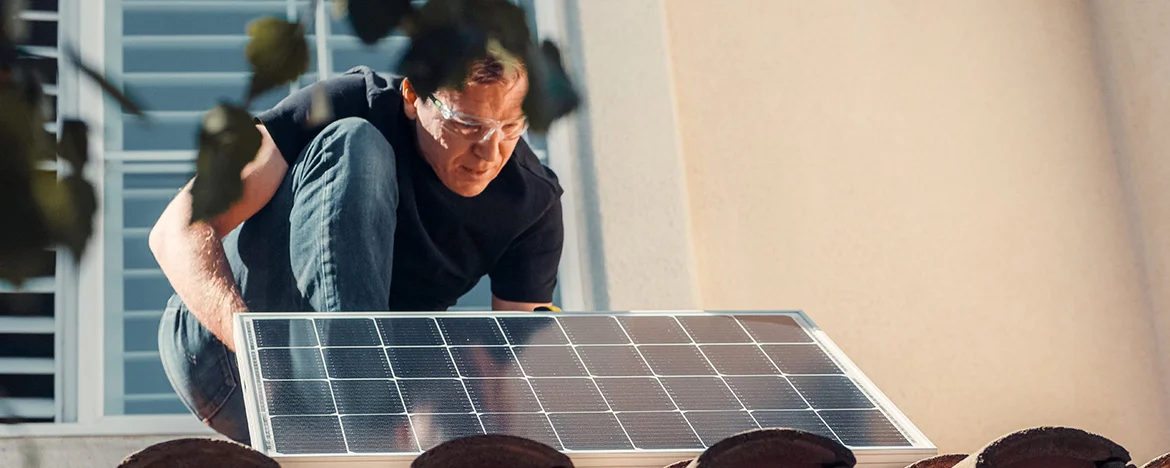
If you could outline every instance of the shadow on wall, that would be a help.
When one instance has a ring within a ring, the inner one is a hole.
[[[1135,468],[1126,449],[1105,437],[1068,427],[1036,427],[1012,433],[991,442],[973,454],[944,454],[918,461],[906,468]],[[852,468],[857,464],[853,451],[829,438],[796,429],[772,428],[749,431],[729,437],[713,445],[696,458],[676,462],[665,468],[763,468],[767,467]],[[479,435],[447,441],[425,452],[413,461],[411,468],[572,468],[573,463],[568,456],[544,444],[528,439],[506,435]],[[215,439],[187,438],[155,444],[129,456],[118,468],[220,468],[226,466],[248,468],[280,468],[276,461],[243,445]],[[1144,464],[1141,468],[1170,468],[1170,453]]]

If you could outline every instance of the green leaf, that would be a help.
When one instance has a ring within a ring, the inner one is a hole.
[[[106,79],[98,72],[84,63],[76,52],[70,46],[63,46],[66,55],[72,64],[78,68],[82,73],[95,82],[126,111],[139,117],[146,117],[141,108],[129,94],[123,91],[117,86]]]
[[[250,40],[246,47],[245,54],[252,70],[251,84],[247,97],[248,101],[276,87],[290,83],[297,79],[307,71],[310,63],[309,50],[303,25],[273,17],[262,17],[250,22],[247,29]]]
[[[444,25],[422,29],[412,38],[411,46],[399,65],[399,73],[409,78],[419,96],[430,96],[441,87],[461,88],[471,62],[486,55],[487,47],[487,37],[482,29],[467,23],[452,25]]]
[[[349,20],[354,32],[365,45],[373,45],[385,37],[409,15],[414,11],[410,0],[346,0]]]
[[[563,67],[559,49],[553,42],[545,40],[542,44],[539,51],[531,50],[525,55],[529,78],[529,88],[522,107],[529,120],[530,128],[536,133],[546,133],[553,122],[575,110],[580,104],[580,98]]]
[[[191,188],[193,198],[191,223],[209,220],[228,211],[243,195],[243,185],[241,173],[245,166],[254,159],[262,143],[262,136],[253,123],[252,116],[242,108],[223,103],[206,113],[199,137],[199,148],[196,165],[196,176]]]
[[[88,160],[88,127],[86,123],[79,120],[68,119],[63,121],[61,132],[61,138],[58,147],[58,151],[62,158],[69,162],[72,165],[74,172],[79,173]]]

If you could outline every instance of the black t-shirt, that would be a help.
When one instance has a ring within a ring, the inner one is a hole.
[[[562,211],[560,201],[562,190],[553,171],[542,164],[522,138],[510,159],[482,193],[474,197],[462,197],[445,186],[419,153],[413,121],[405,115],[400,91],[401,77],[384,77],[363,66],[322,82],[332,105],[333,118],[362,117],[380,130],[395,151],[399,191],[389,311],[443,311],[472,289],[484,275],[490,276],[492,294],[505,301],[551,303],[563,244]],[[308,122],[313,90],[308,86],[255,117],[265,125],[281,153],[292,167],[306,146],[329,122],[311,127]]]

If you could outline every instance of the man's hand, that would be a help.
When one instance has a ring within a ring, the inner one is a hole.
[[[538,308],[543,307],[553,307],[553,304],[549,303],[532,303],[508,301],[500,299],[493,295],[492,298],[492,309],[495,311],[520,311],[529,312],[534,311]]]

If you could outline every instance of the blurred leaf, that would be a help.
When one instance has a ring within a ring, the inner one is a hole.
[[[27,22],[20,15],[21,12],[27,10],[27,0],[0,0],[0,15],[2,15],[2,21],[0,21],[0,34],[9,39],[14,43],[22,43],[26,41],[28,36],[28,31]]]
[[[430,96],[441,87],[462,88],[470,62],[486,55],[487,47],[487,37],[482,29],[467,23],[451,25],[442,25],[419,30],[412,39],[411,46],[403,58],[399,66],[399,73],[410,78],[412,84],[420,96]]]
[[[503,47],[516,56],[522,56],[527,49],[532,39],[527,20],[526,12],[519,6],[507,0],[470,0],[473,4],[467,9],[468,19],[485,31],[490,38],[495,38]]]
[[[79,173],[88,160],[88,127],[86,123],[80,120],[68,119],[63,121],[61,132],[61,138],[58,147],[58,151],[62,158],[69,162],[72,165],[75,172]]]
[[[465,16],[468,0],[429,0],[413,14],[406,22],[410,29],[408,33],[412,36],[419,30],[457,23]]]
[[[529,77],[529,88],[522,107],[529,120],[530,128],[537,133],[546,133],[554,121],[570,113],[580,105],[580,98],[564,70],[559,50],[555,44],[547,40],[542,43],[539,51],[533,50],[528,53],[526,61]]]
[[[72,48],[68,46],[63,46],[64,51],[70,62],[92,80],[99,84],[106,94],[115,99],[124,110],[133,114],[139,117],[146,117],[139,105],[136,104],[135,100],[117,86],[108,81],[98,72],[92,68],[86,65]]]
[[[87,243],[92,234],[92,226],[97,207],[96,193],[91,184],[76,173],[59,180],[49,172],[46,177],[37,178],[34,183],[34,195],[46,220],[52,242],[63,244],[71,251],[75,259],[80,259],[84,254]]]
[[[333,110],[324,85],[320,82],[313,85],[312,97],[310,113],[307,119],[307,124],[312,127],[324,125],[333,119]]]
[[[349,20],[354,31],[363,43],[367,45],[373,45],[386,36],[401,23],[403,19],[414,11],[410,0],[346,0]]]
[[[214,108],[205,116],[199,138],[199,150],[197,158],[197,173],[191,189],[193,199],[191,223],[208,220],[225,212],[243,196],[242,169],[255,158],[261,145],[262,136],[253,123],[252,116],[244,109],[224,103]]]
[[[307,71],[310,63],[309,50],[303,25],[272,17],[263,17],[252,21],[246,29],[250,39],[245,52],[252,69],[252,78],[247,98],[249,102],[254,98],[276,87],[290,83],[298,78]]]
[[[0,247],[0,278],[19,286],[36,271],[36,253],[50,245],[50,237],[39,207],[33,197],[32,188],[35,165],[33,154],[38,145],[36,136],[45,134],[43,130],[35,127],[40,124],[33,106],[26,101],[23,90],[18,89],[12,79],[0,83],[0,130],[0,201]]]

